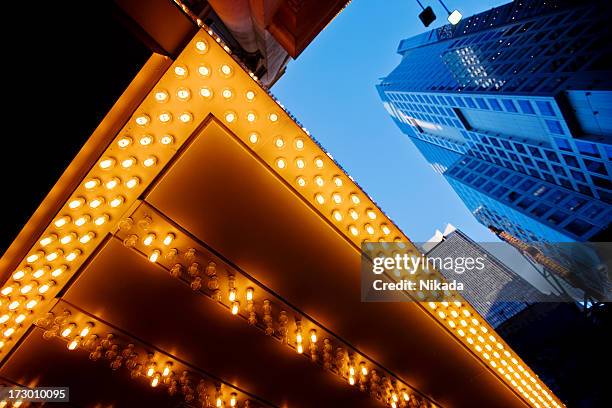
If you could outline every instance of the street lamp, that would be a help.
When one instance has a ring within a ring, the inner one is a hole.
[[[448,14],[448,21],[453,25],[454,25],[458,24],[462,17],[462,14],[457,10],[456,9],[451,12],[443,2],[442,0],[438,0]]]

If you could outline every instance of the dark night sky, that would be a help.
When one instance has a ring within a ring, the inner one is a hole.
[[[4,27],[4,102],[9,109],[8,115],[3,115],[5,127],[2,142],[3,205],[4,209],[0,224],[0,255],[4,252],[107,112],[151,54],[131,33],[117,16],[118,10],[110,0],[97,0],[90,2],[38,2],[30,9],[13,5],[14,9],[2,12],[8,18],[17,20],[16,26]]]

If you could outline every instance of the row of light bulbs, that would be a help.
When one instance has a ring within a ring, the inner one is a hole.
[[[463,302],[457,301],[453,302],[427,302],[428,309],[457,336],[474,351],[501,377],[536,408],[560,408],[561,406],[543,383],[522,364],[511,350],[505,346],[502,340],[494,335],[493,329],[489,329],[487,324],[479,318],[477,314],[470,311]]]
[[[239,280],[231,273],[224,277],[219,276],[217,264],[212,262],[194,248],[195,244],[189,237],[178,232],[160,217],[147,215],[142,219],[120,223],[124,227],[119,232],[119,236],[128,247],[135,248],[152,262],[158,263],[173,275],[186,281],[192,289],[200,291],[227,307],[232,315],[239,316],[290,346],[299,354],[303,354],[310,359],[344,378],[351,385],[358,386],[364,391],[368,391],[371,386],[369,376],[370,372],[376,365],[364,357],[356,350],[345,351],[344,345],[336,339],[327,337],[321,341],[318,334],[323,331],[312,322],[299,315],[293,319],[294,331],[290,327],[289,316],[283,308],[290,309],[263,288],[259,287],[260,294],[266,294],[266,298],[260,296],[256,299],[256,285],[245,276]],[[409,387],[396,378],[389,378],[385,390],[374,397],[393,407],[403,406],[411,398],[424,401],[420,395],[408,391]],[[337,365],[335,352],[342,352],[342,366]],[[148,212],[145,208],[131,216],[137,218]],[[216,281],[214,285],[208,285],[201,280],[208,278],[209,284],[212,280]],[[177,234],[181,234],[181,239],[177,241]],[[274,304],[269,300],[274,297]],[[225,282],[225,289],[221,288]]]
[[[242,407],[246,408],[260,406],[244,396],[231,386],[189,371],[183,370],[179,376],[176,371],[180,365],[172,359],[157,353],[147,352],[144,348],[122,340],[113,333],[102,334],[105,328],[81,314],[74,315],[70,310],[65,310],[58,316],[51,312],[36,321],[36,325],[45,330],[43,335],[44,339],[58,338],[66,342],[66,348],[71,351],[81,349],[89,352],[90,359],[95,361],[104,358],[110,361],[110,367],[114,370],[124,367],[130,370],[131,377],[135,379],[141,378],[147,381],[151,387],[166,386],[171,395],[181,392],[184,396],[186,402],[191,403],[198,399],[205,406],[213,406],[218,408],[229,407]],[[214,397],[210,398],[208,389],[214,389]]]

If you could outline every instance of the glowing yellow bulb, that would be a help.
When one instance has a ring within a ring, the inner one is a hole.
[[[46,293],[54,284],[53,280],[49,282],[44,284],[39,287],[38,290],[39,293],[42,294]]]
[[[324,164],[323,159],[319,157],[317,157],[316,159],[315,157],[314,163],[317,168],[323,168]]]
[[[162,145],[169,145],[173,143],[174,141],[174,137],[171,135],[167,134],[163,136],[160,141]]]
[[[259,139],[258,133],[254,132],[249,135],[249,141],[253,144],[257,143]]]
[[[227,112],[225,115],[225,119],[228,123],[232,123],[233,122],[236,120],[236,114],[233,112]]]
[[[237,395],[236,393],[232,393],[230,399],[230,406],[232,407],[236,407],[237,403]]]
[[[364,227],[367,233],[371,235],[373,235],[375,231],[373,227],[370,224],[366,224]]]
[[[246,291],[246,300],[248,301],[252,301],[254,296],[254,289],[252,287],[248,287]]]
[[[29,263],[33,263],[39,260],[45,254],[41,251],[37,251],[36,253],[29,255],[26,259],[27,262]]]
[[[351,385],[355,385],[355,378],[353,376],[349,376],[349,384]]]
[[[66,270],[66,266],[62,266],[58,268],[57,268],[53,271],[51,275],[54,277],[58,277],[59,276]]]
[[[295,148],[298,150],[302,150],[304,147],[304,140],[300,138],[296,138],[294,142]]]
[[[168,101],[169,97],[169,95],[167,91],[163,90],[159,90],[155,92],[155,100],[158,102],[162,103]]]
[[[116,159],[107,157],[108,158],[103,158],[99,163],[99,167],[103,169],[108,169],[112,167],[115,163],[115,160]]]
[[[198,41],[195,43],[195,47],[198,52],[202,53],[206,52],[208,47],[207,46],[206,42],[202,41]]]
[[[11,327],[9,328],[7,328],[3,333],[4,337],[8,338],[9,337],[15,332],[15,329]]]
[[[250,113],[247,113],[247,121],[252,123],[253,122],[256,120],[256,114],[252,112],[248,112]]]
[[[53,234],[50,235],[44,238],[39,241],[40,245],[43,246],[43,247],[48,245],[56,239],[57,239],[57,235]]]
[[[10,319],[10,315],[9,314],[5,314],[0,317],[0,324],[4,324],[5,323]]]
[[[232,68],[229,66],[225,64],[221,66],[221,71],[223,75],[228,76],[232,74]]]
[[[361,368],[361,373],[363,376],[367,376],[368,374],[368,370],[366,365],[365,362],[363,362],[360,364]]]
[[[222,90],[222,95],[225,99],[229,99],[232,98],[233,94],[233,93],[231,89],[230,89],[227,88]]]
[[[349,228],[350,233],[354,236],[356,236],[360,233],[359,232],[358,228],[353,225],[349,226]]]
[[[201,88],[200,89],[200,95],[205,98],[211,98],[213,95],[213,93],[211,89],[207,87],[203,87]]]
[[[247,91],[245,95],[247,100],[252,101],[255,97],[255,92],[250,90],[248,91]]]
[[[318,192],[315,196],[315,199],[317,203],[321,205],[325,203],[325,199],[323,195],[319,193]]]
[[[323,187],[324,183],[324,181],[323,177],[319,176],[315,176],[314,180],[316,185],[320,187]]]
[[[240,305],[238,301],[235,301],[232,303],[231,312],[233,315],[237,315],[239,311],[239,307]]]
[[[80,227],[89,222],[90,218],[90,216],[88,215],[83,215],[75,220],[74,223],[77,227]]]
[[[297,158],[296,161],[296,165],[299,169],[303,169],[305,166],[305,162],[303,158]]]
[[[150,122],[150,118],[148,115],[144,114],[136,117],[135,120],[136,124],[140,126],[144,126],[148,124]]]
[[[343,184],[342,180],[339,176],[335,176],[333,179],[334,183],[337,187],[341,187]]]
[[[174,71],[175,75],[180,78],[184,78],[187,77],[188,73],[188,71],[186,67],[181,65],[177,65],[176,67],[175,65]]]
[[[121,148],[125,148],[131,144],[132,143],[132,139],[128,136],[124,136],[117,141],[117,145]]]
[[[49,268],[48,266],[44,266],[44,267],[37,270],[33,273],[33,277],[36,279],[38,279],[44,275],[47,270],[49,270]]]
[[[14,288],[13,286],[8,286],[4,288],[0,291],[0,292],[2,295],[7,296],[11,293],[13,292]]]
[[[310,340],[312,343],[316,343],[317,341],[317,334],[315,329],[312,329],[310,332]]]
[[[153,242],[155,240],[156,236],[154,233],[149,233],[151,234],[147,234],[145,238],[143,240],[143,244],[146,246],[150,246]]]
[[[77,337],[71,341],[68,345],[67,348],[70,350],[74,350],[78,347],[80,338]]]
[[[162,112],[158,117],[159,121],[163,123],[167,123],[171,121],[172,119],[172,115],[168,112]]]
[[[170,373],[171,369],[170,368],[170,364],[172,363],[168,363],[164,368],[162,374],[163,377],[167,377]]]
[[[368,209],[366,212],[367,216],[372,220],[376,219],[376,214],[372,209]]]
[[[403,390],[402,395],[404,401],[409,401],[410,398],[408,393],[405,390],[404,392]]]
[[[68,233],[70,234],[67,234],[60,239],[60,242],[65,245],[69,244],[76,236],[76,234],[72,233]]]
[[[62,216],[55,221],[54,224],[57,228],[60,228],[67,224],[67,223],[71,221],[71,218],[68,216]]]
[[[143,161],[143,165],[146,167],[150,167],[156,164],[157,160],[157,158],[153,156],[151,156],[149,157]]]
[[[151,364],[147,370],[146,375],[148,377],[152,377],[154,375],[155,371],[155,364]]]
[[[122,196],[118,196],[111,200],[110,202],[110,206],[114,208],[118,207],[119,206],[124,202],[124,198]]]
[[[332,201],[333,199],[334,203],[339,204],[342,202],[342,198],[340,194],[338,193],[334,193],[332,196]]]
[[[228,298],[230,302],[234,302],[236,300],[237,294],[236,290],[235,288],[231,288],[229,292]]]
[[[279,118],[277,114],[275,113],[271,113],[269,116],[269,120],[272,122],[277,122]]]
[[[81,196],[70,201],[68,205],[70,209],[76,209],[80,207],[84,202],[85,201]]]
[[[276,162],[278,168],[280,169],[284,169],[286,166],[286,161],[282,158],[278,158]]]
[[[283,148],[285,144],[284,140],[280,137],[277,137],[275,140],[275,146],[280,149],[281,148]]]
[[[19,301],[15,300],[10,303],[8,307],[10,311],[11,310],[14,310],[19,307],[20,303]]]
[[[130,158],[125,159],[121,162],[121,166],[126,169],[131,167],[135,164],[137,160],[133,157],[128,157]]]
[[[39,300],[37,299],[32,299],[26,303],[26,308],[28,309],[32,309],[38,304]]]
[[[304,187],[306,184],[306,180],[302,177],[300,176],[296,178],[296,182],[300,187]]]
[[[193,118],[192,114],[188,112],[185,112],[179,115],[179,120],[183,123],[187,123],[191,122]]]
[[[130,190],[131,189],[138,185],[140,180],[139,179],[138,177],[133,177],[126,181],[126,188],[127,186]]]
[[[177,98],[182,101],[185,101],[189,99],[191,95],[190,90],[186,88],[179,88],[177,91]]]
[[[157,262],[158,259],[161,254],[161,252],[157,249],[153,251],[149,257],[149,261],[154,263]]]
[[[342,217],[343,219],[341,212],[337,210],[334,210],[332,213],[333,218],[337,221],[339,222],[342,221]]]
[[[32,290],[33,286],[32,284],[28,284],[24,286],[20,289],[20,291],[22,294],[26,294],[30,292]]]
[[[154,140],[153,136],[149,135],[144,135],[144,136],[140,138],[139,143],[143,146],[148,146],[152,144]]]
[[[381,227],[381,229],[384,235],[389,235],[391,231],[389,227],[385,224],[382,224]]]
[[[353,203],[357,205],[357,203],[358,205],[361,201],[358,195],[356,194],[351,194],[351,199]]]
[[[223,402],[221,398],[222,397],[217,397],[216,400],[216,407],[218,408],[222,407]]]
[[[92,208],[97,208],[103,204],[104,202],[104,198],[102,197],[97,197],[89,202],[89,206]]]
[[[84,184],[84,187],[87,189],[92,189],[96,187],[100,184],[100,180],[96,178],[95,178],[87,180]]]
[[[298,354],[302,354],[303,352],[303,345],[300,343],[298,343],[296,349],[296,350]]]
[[[16,270],[12,276],[12,278],[15,280],[19,280],[23,278],[25,276],[26,272],[23,270],[18,270],[17,272]]]
[[[81,253],[82,252],[78,249],[76,249],[72,251],[67,255],[66,255],[65,259],[70,262],[77,258]]]
[[[94,222],[97,226],[100,226],[107,222],[110,218],[107,214],[104,214],[104,215],[97,217]]]
[[[163,244],[167,246],[171,244],[175,237],[175,235],[171,233],[168,233],[165,237],[163,241]]]
[[[89,242],[95,237],[95,233],[91,232],[88,232],[80,237],[79,240],[80,243],[85,244]]]

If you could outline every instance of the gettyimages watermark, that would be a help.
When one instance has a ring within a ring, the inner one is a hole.
[[[502,302],[522,302],[526,303],[591,301],[604,302],[612,301],[610,258],[612,251],[612,243],[571,243],[547,244],[540,249],[534,247],[530,252],[522,253],[501,242],[476,243],[456,236],[434,245],[430,243],[365,243],[362,247],[361,280],[361,301],[411,302],[416,301],[452,301],[464,298],[471,302],[489,303]]]

